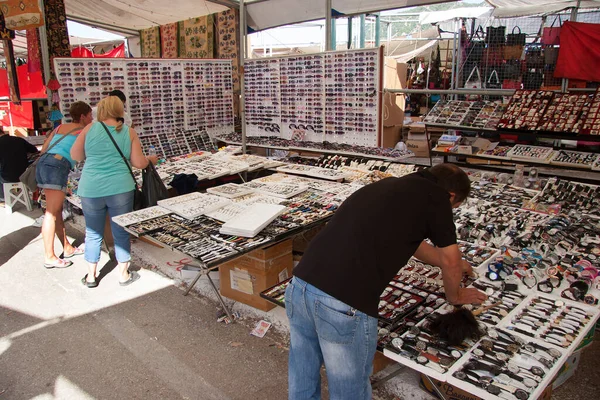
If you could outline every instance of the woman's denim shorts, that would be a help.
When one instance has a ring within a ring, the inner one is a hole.
[[[58,154],[46,153],[41,156],[36,166],[36,180],[39,188],[47,189],[60,190],[66,193],[69,172],[71,168],[71,163],[64,157]]]

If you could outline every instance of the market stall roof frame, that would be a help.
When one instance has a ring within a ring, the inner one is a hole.
[[[493,6],[494,10],[492,16],[499,18],[520,17],[525,16],[545,14],[553,14],[562,10],[573,8],[585,9],[586,8],[600,8],[600,0],[571,1],[559,0],[486,0],[486,2]]]
[[[65,0],[66,16],[72,20],[105,28],[124,33],[128,31],[133,34],[139,30],[220,12],[232,8],[239,8],[240,0],[203,0],[199,1],[181,0],[171,0],[167,2],[156,0],[99,0],[92,2],[85,0]],[[325,18],[325,0],[253,0],[245,2],[248,19],[248,28],[250,32]],[[336,16],[350,16],[408,7],[453,2],[458,0],[332,0],[332,13]]]

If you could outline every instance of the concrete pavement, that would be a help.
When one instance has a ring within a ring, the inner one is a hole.
[[[238,303],[227,301],[244,319],[234,324],[225,325],[216,321],[218,305],[206,282],[201,281],[198,290],[201,295],[182,296],[176,254],[137,241],[134,245],[134,268],[140,268],[141,280],[127,287],[119,287],[114,263],[104,252],[100,264],[104,264],[99,287],[94,289],[85,288],[80,281],[87,271],[82,256],[74,258],[74,265],[66,269],[43,269],[43,248],[39,228],[31,227],[33,220],[42,213],[38,210],[28,212],[21,208],[9,216],[0,207],[0,400],[15,399],[285,399],[287,395],[287,342],[285,313],[280,308],[264,313]],[[408,370],[374,393],[376,399],[431,399],[429,395],[418,389],[416,373]],[[594,367],[595,371],[585,372],[567,383],[555,399],[582,399],[598,393],[599,371]],[[274,326],[262,340],[248,334],[252,328],[262,318],[274,322]],[[597,342],[584,355],[581,366],[592,364],[600,349]],[[68,233],[81,242],[82,236],[80,219],[76,225],[68,224]],[[577,382],[577,390],[573,390],[572,382]]]

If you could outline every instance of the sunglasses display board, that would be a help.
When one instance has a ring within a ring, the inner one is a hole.
[[[248,136],[267,136],[297,141],[328,142],[374,147],[380,146],[381,119],[380,121],[382,73],[381,63],[382,57],[382,48],[290,56],[276,58],[248,60],[245,65],[245,98],[246,128]]]
[[[60,106],[66,121],[71,121],[68,111],[71,104],[76,101],[84,101],[93,107],[111,91],[117,89],[123,91],[127,98],[126,110],[132,118],[133,124],[140,136],[165,135],[181,136],[184,130],[202,129],[213,135],[227,134],[234,131],[232,67],[231,60],[153,59],[124,59],[102,60],[82,58],[54,58],[54,64],[59,84]],[[190,147],[181,142],[177,146]]]

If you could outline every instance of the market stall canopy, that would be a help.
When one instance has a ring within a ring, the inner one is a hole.
[[[65,0],[66,13],[69,19],[88,24],[95,24],[113,29],[122,28],[121,32],[129,31],[133,35],[137,31],[155,26],[182,21],[192,17],[198,17],[227,10],[231,7],[238,8],[239,0],[192,1],[188,0],[98,0],[93,2],[86,0]],[[254,32],[275,27],[325,18],[325,0],[248,0],[246,4],[249,28]],[[451,2],[457,0],[332,0],[333,16],[354,15],[428,4]]]
[[[193,1],[187,0],[97,0],[93,1],[85,0],[64,0],[67,17],[72,20],[87,24],[97,24],[104,27],[117,29],[122,28],[128,30],[133,34],[137,31],[155,26],[181,21],[191,18],[226,11],[229,7],[216,3],[226,3],[226,1],[217,1],[213,2],[198,0]]]
[[[471,8],[460,8],[451,10],[427,12],[420,13],[419,19],[420,24],[433,24],[452,20],[456,18],[482,18],[490,15],[493,10],[491,7],[475,7]]]
[[[497,18],[517,17],[524,16],[542,14],[550,14],[562,10],[575,7],[584,8],[600,8],[600,0],[592,0],[577,2],[578,1],[544,0],[485,0],[496,9],[491,14]]]
[[[255,0],[247,3],[248,25],[252,30],[257,31],[285,25],[295,24],[301,22],[323,19],[326,17],[325,6],[325,0]],[[336,0],[332,0],[332,8],[334,17],[357,15],[401,8],[439,3],[451,2],[456,0]]]

